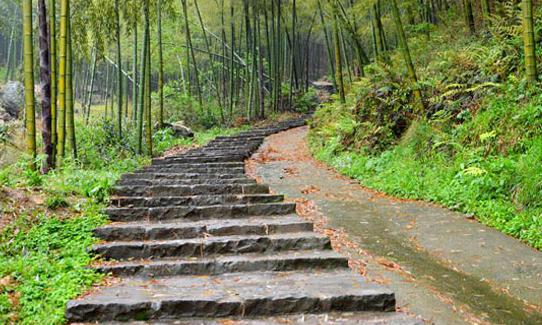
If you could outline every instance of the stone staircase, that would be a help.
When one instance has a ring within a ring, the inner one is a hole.
[[[118,283],[97,290],[68,303],[66,315],[69,322],[90,322],[164,320],[180,319],[185,324],[207,324],[210,318],[229,318],[249,320],[255,317],[297,317],[301,314],[331,315],[348,323],[365,323],[369,320],[392,320],[386,323],[412,323],[410,319],[396,313],[394,293],[380,286],[370,283],[348,269],[348,259],[331,250],[330,239],[313,232],[313,225],[295,214],[295,204],[283,202],[284,196],[271,194],[268,186],[259,184],[245,175],[244,160],[257,150],[266,136],[304,124],[304,118],[227,137],[219,137],[202,148],[192,150],[180,156],[154,160],[152,166],[122,177],[116,188],[108,213],[112,223],[95,230],[96,236],[104,240],[92,248],[93,252],[102,255],[106,261],[97,266],[99,270],[119,277]]]

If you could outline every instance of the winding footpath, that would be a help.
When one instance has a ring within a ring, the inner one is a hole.
[[[428,203],[396,199],[360,186],[358,181],[347,178],[312,158],[307,145],[308,127],[301,127],[268,137],[259,150],[248,163],[250,173],[291,200],[295,200],[309,214],[303,214],[304,219],[315,220],[316,229],[331,236],[334,247],[361,265],[365,276],[370,280],[385,284],[395,292],[399,309],[407,310],[437,324],[531,324],[535,325],[542,324],[542,253],[494,229],[482,225],[471,217]]]
[[[112,222],[94,232],[103,241],[92,248],[94,252],[104,257],[105,261],[96,267],[101,271],[114,275],[118,280],[68,303],[66,314],[68,321],[81,323],[90,322],[146,321],[164,324],[282,324],[286,323],[321,324],[418,324],[418,320],[397,312],[394,292],[384,286],[368,281],[348,268],[348,259],[332,250],[329,238],[313,231],[313,224],[296,215],[296,204],[284,202],[284,195],[270,194],[269,186],[257,183],[246,175],[244,161],[260,147],[266,136],[304,125],[304,119],[299,119],[229,137],[219,137],[206,146],[177,156],[154,160],[151,166],[123,177],[116,188],[111,207],[107,211]]]

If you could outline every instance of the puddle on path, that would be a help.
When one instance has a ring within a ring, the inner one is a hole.
[[[464,216],[429,204],[393,200],[366,190],[353,182],[338,175],[308,158],[304,140],[307,128],[300,128],[272,136],[261,149],[265,156],[256,167],[257,174],[277,192],[284,193],[291,199],[303,197],[314,201],[319,209],[328,219],[330,228],[344,228],[351,239],[371,255],[384,257],[394,262],[413,275],[407,282],[395,276],[390,286],[396,291],[400,302],[407,304],[411,310],[436,323],[468,323],[476,319],[497,324],[542,324],[542,314],[533,310],[529,305],[542,305],[542,253],[526,246],[516,240],[468,219]],[[309,187],[311,191],[301,191]],[[475,318],[468,318],[471,313]]]

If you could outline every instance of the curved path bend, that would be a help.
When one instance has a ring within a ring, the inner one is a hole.
[[[393,199],[362,187],[356,182],[343,177],[311,158],[306,145],[307,126],[270,136],[249,164],[252,173],[271,186],[272,191],[286,194],[288,199],[297,201],[309,220],[317,220],[321,232],[332,235],[335,246],[351,256],[352,264],[357,265],[366,276],[374,281],[386,284],[396,292],[399,308],[410,311],[438,324],[542,324],[542,253],[524,245],[520,242],[493,229],[484,226],[465,216],[431,204]]]

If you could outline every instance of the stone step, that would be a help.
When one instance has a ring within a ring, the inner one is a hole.
[[[146,260],[104,263],[95,267],[100,272],[117,276],[157,277],[187,275],[216,275],[225,273],[267,271],[287,271],[312,269],[321,270],[348,268],[348,258],[341,255],[331,250],[315,251],[293,251],[279,252],[269,255],[255,254],[227,255],[214,258]]]
[[[165,169],[162,171],[147,171],[145,172],[141,171],[133,173],[128,174],[124,174],[121,178],[121,180],[144,179],[156,179],[154,180],[163,179],[209,179],[211,183],[211,181],[218,179],[236,179],[240,177],[245,177],[247,176],[236,174],[232,174],[225,172],[214,173],[208,172],[191,173],[179,172],[176,170],[171,170]]]
[[[242,140],[233,141],[233,140],[228,141],[224,140],[225,141],[216,141],[208,143],[205,148],[212,149],[215,151],[225,150],[225,148],[233,148],[236,150],[248,149],[259,148],[263,144],[263,140],[244,141]]]
[[[204,148],[209,149],[213,149],[213,152],[216,151],[226,150],[226,148],[233,148],[233,150],[238,150],[259,148],[263,142],[263,140],[253,141],[229,141],[223,140],[225,141],[221,141],[211,142]],[[203,152],[208,153],[208,150]]]
[[[98,254],[107,259],[121,260],[178,257],[210,257],[222,254],[237,254],[256,253],[267,254],[279,251],[292,250],[331,249],[330,241],[328,237],[309,232],[301,232],[297,233],[290,233],[266,235],[228,236],[186,239],[178,240],[144,241],[110,242],[94,245],[92,249],[94,253]]]
[[[234,151],[226,150],[215,150],[211,152],[201,152],[185,153],[183,156],[175,158],[170,158],[168,163],[177,163],[177,162],[187,158],[211,158],[234,157],[247,157],[251,155],[252,151],[245,148],[239,148]],[[226,162],[237,162],[233,161],[223,160]]]
[[[245,134],[247,135],[226,136],[220,136],[211,141],[213,143],[220,142],[241,141],[249,141],[247,142],[254,141],[262,141],[265,139],[265,135],[261,135]]]
[[[236,146],[229,145],[224,145],[213,147],[215,146],[210,146],[202,147],[202,148],[198,150],[198,152],[209,153],[214,153],[222,151],[227,151],[246,150],[255,151],[259,148],[260,144],[260,143],[248,145],[250,144],[244,144]]]
[[[117,196],[136,196],[140,197],[163,196],[183,196],[206,195],[243,194],[269,194],[269,186],[260,184],[250,184],[246,185],[242,184],[224,185],[215,185],[210,183],[208,184],[186,185],[169,185],[147,186],[115,186],[112,193]]]
[[[300,314],[292,314],[275,316],[243,317],[239,316],[235,317],[209,318],[193,317],[185,318],[181,321],[172,319],[153,321],[131,321],[129,325],[223,325],[227,324],[236,325],[283,325],[287,324],[306,325],[375,325],[426,325],[423,319],[411,316],[403,312],[329,312],[317,314],[315,313],[308,314],[304,313]],[[125,325],[125,322],[100,322],[101,325]]]
[[[189,167],[181,165],[172,164],[168,165],[155,165],[144,168],[140,170],[141,172],[160,173],[168,172],[187,173],[197,173],[201,174],[203,173],[207,174],[218,173],[226,173],[240,176],[245,174],[245,170],[244,167],[229,168],[213,167],[204,168],[198,167]]]
[[[249,216],[262,216],[285,215],[296,212],[296,203],[285,203],[279,202],[277,203],[234,204],[224,204],[204,206],[179,206],[157,207],[147,207],[107,208],[105,211],[111,221],[128,221],[147,220],[152,221],[175,220],[197,220],[227,218],[245,218]]]
[[[220,156],[213,156],[195,157],[191,157],[177,158],[176,161],[178,163],[197,163],[218,162],[236,162],[243,161],[248,156],[244,155],[232,155],[222,156],[218,155]]]
[[[176,164],[180,167],[184,166],[188,167],[197,168],[201,167],[204,168],[214,167],[227,168],[244,168],[244,162],[209,162],[207,163],[192,163]],[[166,164],[168,165],[173,163],[171,162],[178,158],[182,158],[184,156],[176,156],[174,157],[169,157],[165,158],[153,159],[153,165],[162,165]]]
[[[262,194],[254,194],[250,195],[208,195],[186,196],[142,197],[113,197],[111,200],[111,207],[153,207],[176,206],[180,206],[184,205],[191,206],[205,206],[223,204],[243,204],[266,203],[275,203],[284,201],[284,195]]]
[[[365,281],[362,277],[347,270],[340,270],[320,272],[261,272],[231,273],[213,276],[181,276],[152,279],[126,278],[116,285],[102,288],[83,297],[84,298],[68,302],[66,315],[68,322],[113,321],[176,319],[186,317],[218,317],[239,316],[248,317],[300,313],[322,313],[340,311],[395,311],[395,297],[393,292],[381,286]]]
[[[206,184],[210,183],[210,179],[133,179],[129,180],[120,180],[117,184],[121,186],[145,186],[168,185],[187,185]],[[216,179],[211,182],[217,184],[225,185],[232,184],[257,184],[256,180],[247,178],[235,178],[231,179]]]
[[[313,230],[313,224],[294,215],[287,216],[273,217],[251,217],[243,219],[211,219],[199,221],[172,221],[163,223],[149,222],[115,223],[100,227],[95,229],[94,233],[96,237],[106,241],[137,241],[160,240],[187,239],[209,236],[229,236],[252,235],[267,235],[283,233],[305,232],[309,232]]]

